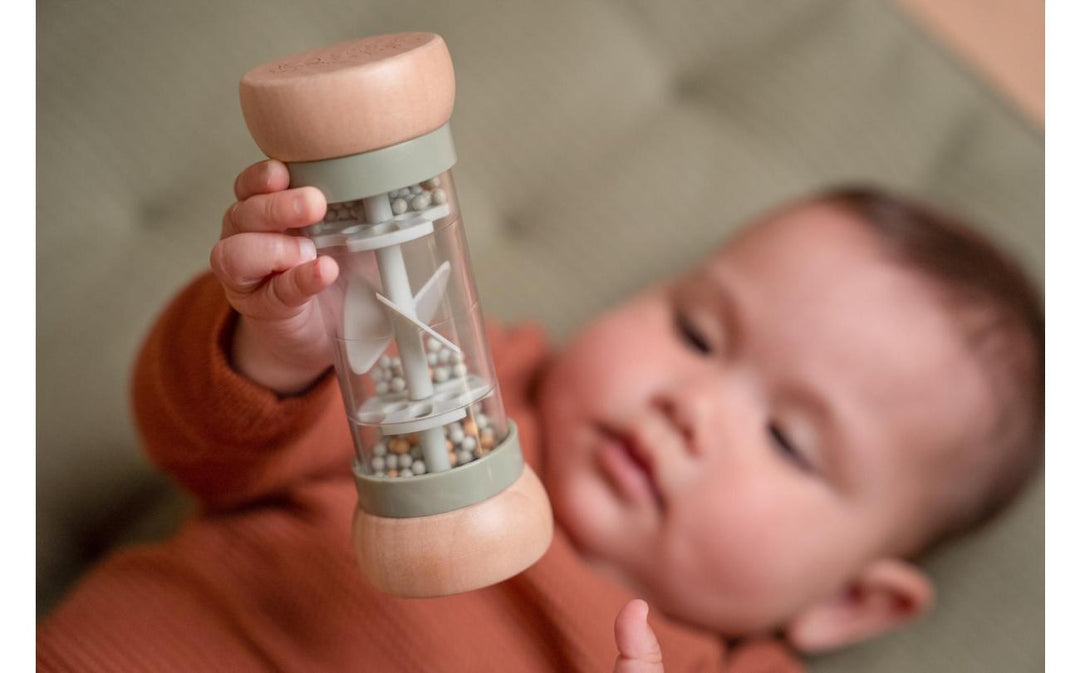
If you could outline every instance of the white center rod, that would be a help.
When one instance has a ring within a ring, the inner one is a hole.
[[[423,336],[419,329],[402,326],[402,320],[391,320],[410,400],[416,401],[425,400],[433,395],[434,389],[429,374],[427,360],[423,345]],[[402,253],[399,245],[391,245],[375,250],[381,280],[387,296],[404,313],[415,319],[416,315],[414,299]],[[421,448],[428,472],[438,472],[450,469],[444,430],[441,426],[419,431]],[[375,224],[390,220],[394,216],[386,193],[362,199],[364,212],[369,223]]]

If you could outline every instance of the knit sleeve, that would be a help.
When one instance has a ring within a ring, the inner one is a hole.
[[[226,301],[223,290],[211,274],[203,274],[181,291],[154,323],[137,358],[132,379],[133,408],[136,425],[149,459],[200,500],[205,509],[216,510],[238,507],[259,499],[281,494],[300,481],[335,470],[347,469],[351,454],[349,435],[339,391],[329,370],[304,394],[283,398],[235,372],[229,364],[227,354],[237,316]]]

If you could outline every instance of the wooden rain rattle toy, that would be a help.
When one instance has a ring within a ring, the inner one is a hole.
[[[320,48],[265,63],[246,73],[240,83],[241,108],[249,130],[263,153],[288,165],[292,187],[314,185],[324,193],[329,204],[324,220],[304,229],[322,255],[334,257],[341,270],[337,281],[318,296],[319,308],[334,343],[335,367],[355,445],[353,468],[358,495],[352,538],[361,568],[374,587],[396,595],[421,597],[453,594],[494,584],[526,569],[546,552],[552,537],[552,514],[547,496],[536,474],[524,463],[514,422],[506,417],[493,368],[450,171],[456,159],[449,123],[455,95],[454,71],[444,40],[433,33],[415,32],[370,37]]]

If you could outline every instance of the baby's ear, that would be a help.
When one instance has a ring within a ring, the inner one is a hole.
[[[899,559],[883,559],[872,562],[865,568],[838,594],[807,607],[792,619],[785,628],[786,636],[794,648],[805,653],[817,653],[840,648],[889,632],[926,613],[932,606],[934,599],[934,587],[928,576],[915,565]]]

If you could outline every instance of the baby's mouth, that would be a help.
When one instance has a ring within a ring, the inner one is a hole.
[[[652,456],[645,446],[630,432],[623,432],[604,423],[598,423],[597,427],[601,441],[597,456],[600,466],[614,486],[626,497],[634,501],[652,500],[662,512],[666,510],[665,499],[656,482]]]

